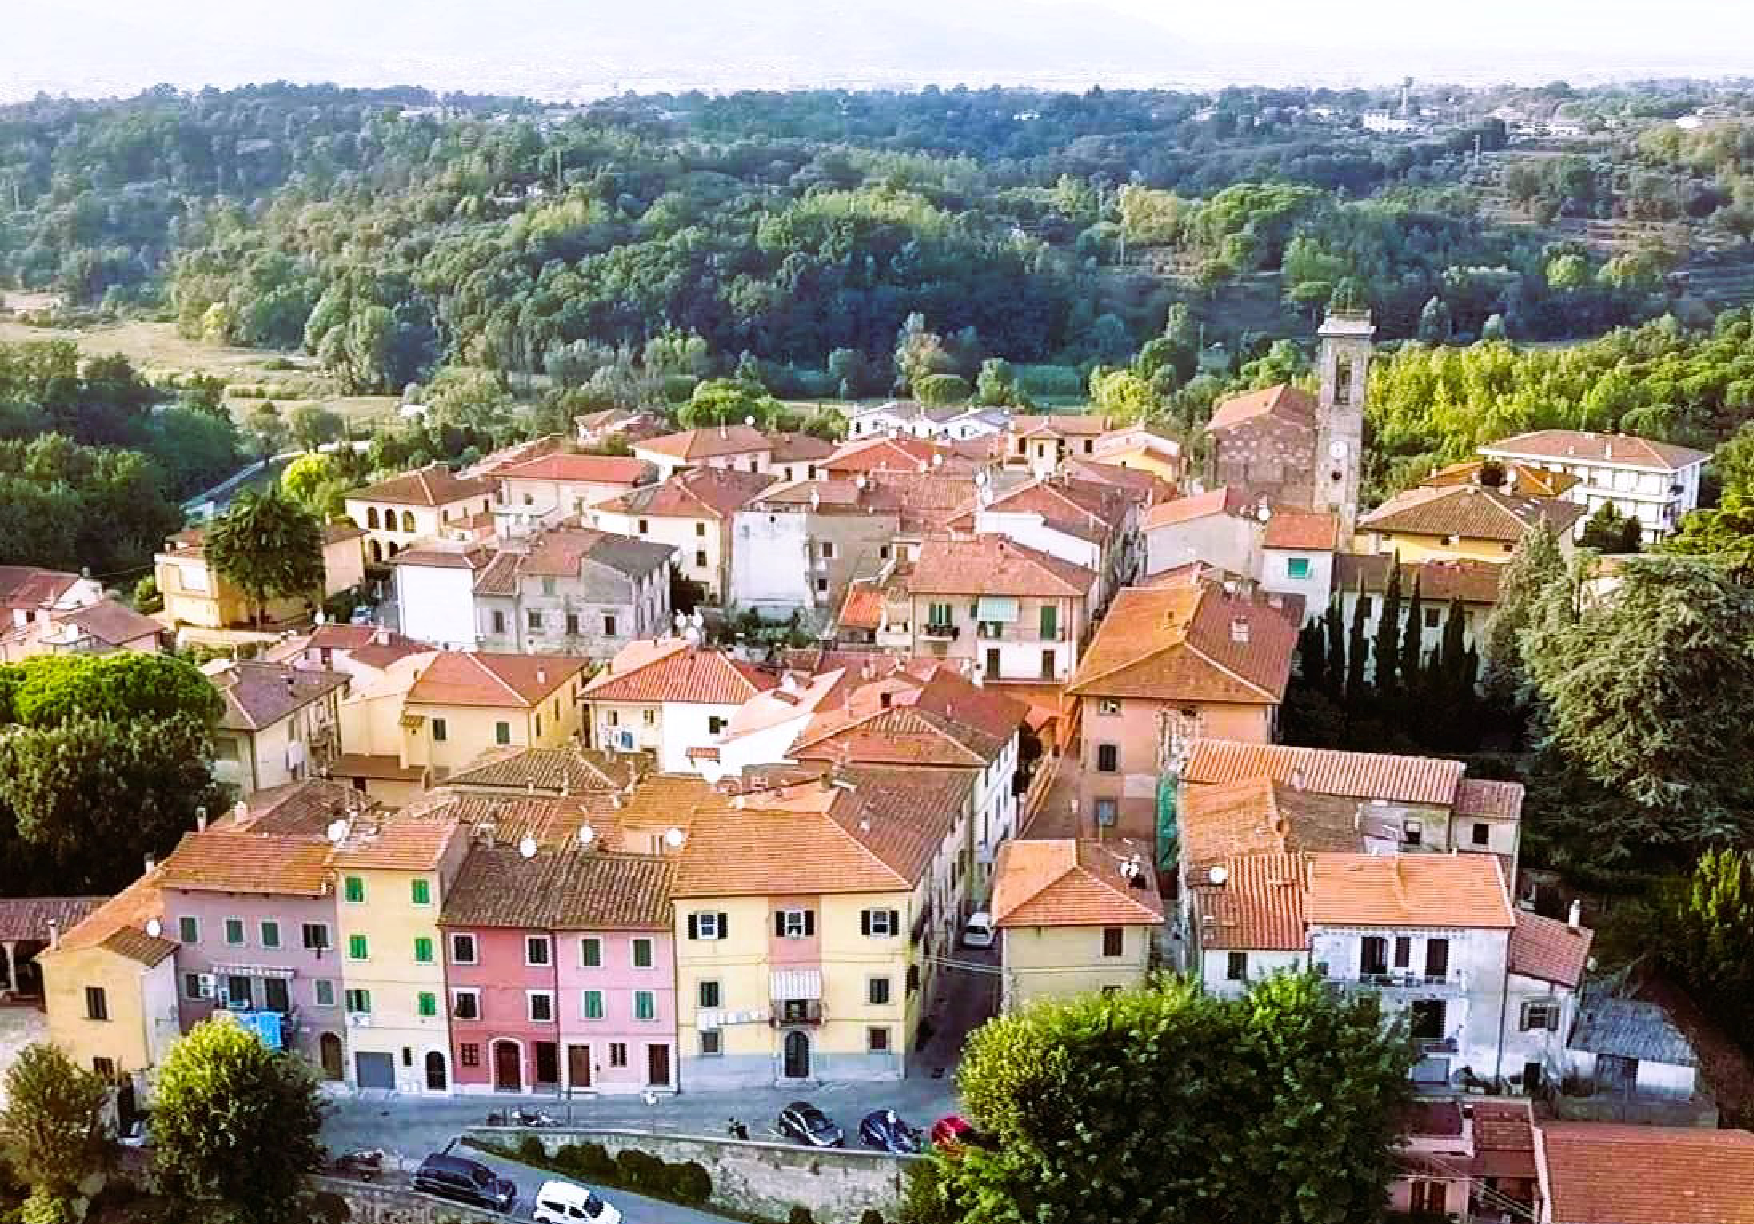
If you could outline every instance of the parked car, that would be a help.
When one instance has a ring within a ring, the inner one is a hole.
[[[414,1189],[476,1206],[509,1213],[516,1199],[516,1186],[510,1180],[500,1177],[484,1165],[461,1157],[435,1153],[427,1156],[413,1177]]]
[[[806,1102],[793,1101],[779,1113],[776,1129],[780,1137],[810,1146],[822,1148],[845,1146],[844,1132],[818,1108]]]
[[[371,606],[362,604],[354,608],[350,615],[348,624],[356,626],[368,626],[373,624],[374,610]]]
[[[995,933],[990,912],[980,911],[971,915],[964,928],[962,935],[962,943],[967,947],[984,949],[993,947],[995,940]]]
[[[868,1147],[885,1152],[912,1154],[921,1151],[921,1139],[919,1130],[909,1126],[894,1110],[884,1109],[871,1112],[862,1119],[859,1129],[860,1140]]]
[[[620,1211],[588,1188],[567,1182],[556,1180],[545,1182],[536,1193],[532,1218],[540,1224],[574,1224],[580,1221],[591,1221],[595,1224],[620,1224],[622,1217]]]

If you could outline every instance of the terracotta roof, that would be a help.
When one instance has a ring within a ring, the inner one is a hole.
[[[1509,972],[1574,988],[1582,983],[1594,932],[1584,927],[1573,930],[1567,923],[1518,909],[1515,914],[1515,926],[1509,948]]]
[[[600,848],[619,847],[622,823],[615,793],[598,791],[569,796],[514,794],[506,795],[442,789],[420,796],[397,814],[399,818],[417,817],[429,821],[453,820],[484,844],[514,846],[526,837],[533,838],[542,849],[563,849],[577,845],[581,829],[589,824],[593,833],[591,844]],[[679,823],[680,817],[664,823]]]
[[[447,776],[443,784],[449,789],[470,788],[562,794],[620,790],[637,782],[650,768],[650,757],[644,754],[612,754],[574,744],[564,747],[534,747],[495,749],[485,754],[470,765]]]
[[[519,570],[520,574],[577,577],[584,561],[600,565],[631,579],[645,578],[653,571],[667,566],[675,550],[672,546],[573,525],[545,529],[530,540]]]
[[[1101,457],[1070,456],[1062,463],[1062,470],[1079,479],[1120,488],[1144,497],[1152,503],[1173,499],[1175,495],[1175,487],[1151,471],[1130,467]]]
[[[772,450],[770,462],[778,464],[819,461],[834,453],[837,448],[835,443],[801,432],[779,432],[770,436]]]
[[[145,931],[129,926],[122,926],[117,928],[96,945],[106,950],[137,962],[149,968],[158,964],[175,953],[179,946],[176,942],[160,937],[149,935]]]
[[[899,665],[886,675],[863,679],[850,675],[839,682],[841,705],[826,700],[792,749],[792,754],[804,758],[878,764],[927,764],[984,768],[1001,754],[1028,714],[1028,707],[1001,692],[971,683],[950,666],[932,667],[907,670]]]
[[[898,516],[898,531],[904,535],[922,535],[946,529],[948,524],[972,510],[976,499],[976,486],[970,473],[947,472],[940,470],[925,472],[874,471],[866,474],[865,500],[877,513],[892,512]]]
[[[1374,855],[1329,853],[1310,855],[1308,918],[1311,923],[1345,926],[1392,926],[1512,929],[1515,924],[1497,857],[1489,854]]]
[[[100,896],[75,896],[66,897],[0,898],[0,941],[49,941],[51,922],[63,934],[71,930],[111,898]]]
[[[1509,494],[1519,497],[1557,497],[1581,482],[1581,478],[1573,474],[1553,471],[1524,463],[1511,461],[1502,463],[1503,479],[1498,487]],[[1430,487],[1481,484],[1480,475],[1487,460],[1474,459],[1436,469],[1418,483]]]
[[[126,889],[99,905],[71,928],[64,930],[57,950],[47,950],[39,956],[54,956],[59,951],[80,950],[109,945],[109,950],[151,967],[174,952],[178,945],[172,941],[147,935],[144,929],[151,920],[164,918],[160,880],[164,871],[161,864],[140,877]]]
[[[715,457],[771,451],[771,440],[759,430],[751,426],[737,424],[725,426],[694,429],[649,438],[635,444],[636,449],[686,461],[697,461]]]
[[[727,518],[773,485],[774,477],[768,474],[733,471],[711,468],[696,468],[678,472],[660,484],[642,486],[596,506],[594,510],[639,517]]]
[[[1119,592],[1080,661],[1066,692],[1082,697],[1134,697],[1171,703],[1189,701],[1276,705],[1283,699],[1298,629],[1275,608],[1228,596],[1215,584],[1200,584],[1160,589],[1126,588]]]
[[[1030,597],[1088,597],[1097,577],[1093,571],[994,534],[968,538],[932,537],[923,542],[908,584],[913,595],[949,594]]]
[[[1320,793],[1452,806],[1465,768],[1462,762],[1445,759],[1271,745],[1211,739],[1192,740],[1182,774],[1184,781],[1195,784],[1220,783],[1255,777],[1266,777]]]
[[[1017,437],[1027,437],[1039,434],[1049,434],[1062,437],[1095,437],[1108,431],[1112,423],[1108,415],[1061,413],[1040,415],[1014,415],[1011,419],[1010,430]]]
[[[586,666],[584,660],[552,655],[539,656],[450,651],[437,653],[409,690],[406,700],[408,704],[533,708],[561,688]]]
[[[1517,498],[1494,489],[1472,486],[1420,487],[1399,493],[1360,519],[1360,530],[1492,540],[1513,543],[1543,520],[1557,533],[1569,528],[1585,511],[1585,507],[1569,501],[1547,498]]]
[[[209,678],[224,699],[225,707],[219,726],[232,730],[258,731],[348,685],[348,676],[332,672],[301,669],[286,665],[254,661],[234,661],[210,673]]]
[[[526,860],[516,848],[478,846],[471,849],[457,877],[446,890],[440,925],[558,930],[668,930],[670,926],[670,892],[675,864],[661,858],[602,853],[579,849],[541,851]]]
[[[494,556],[483,569],[479,571],[473,581],[473,592],[477,595],[507,597],[516,595],[518,572],[522,555],[502,550]]]
[[[420,872],[434,870],[441,864],[456,838],[467,834],[454,814],[422,811],[416,808],[386,815],[367,815],[351,820],[347,835],[334,846],[333,864],[338,868]]]
[[[499,478],[624,485],[633,486],[656,476],[653,467],[644,461],[633,457],[572,453],[554,453],[499,468],[494,473]]]
[[[1202,949],[1223,950],[1304,951],[1308,945],[1304,914],[1307,897],[1307,866],[1305,856],[1297,854],[1255,854],[1230,860],[1222,865],[1222,884],[1213,884],[1210,877],[1192,883],[1193,903],[1197,915],[1199,944]]]
[[[1220,514],[1236,517],[1243,515],[1253,503],[1244,489],[1226,486],[1196,495],[1159,502],[1147,511],[1142,524],[1145,530],[1170,526]]]
[[[497,549],[479,540],[426,539],[413,543],[387,562],[393,566],[479,570],[491,564],[498,555]]]
[[[985,508],[994,513],[1021,512],[1040,514],[1049,524],[1064,524],[1066,529],[1087,533],[1088,538],[1100,540],[1123,528],[1143,498],[1120,488],[1088,480],[1055,477],[1049,480],[1035,481],[998,496]]]
[[[879,629],[883,622],[884,592],[874,579],[854,579],[849,585],[838,620],[839,625],[845,628]]]
[[[1461,816],[1515,819],[1520,818],[1524,797],[1524,788],[1521,783],[1487,779],[1464,779],[1458,784],[1454,804],[1455,815]]]
[[[216,822],[216,827],[319,839],[336,819],[353,815],[375,805],[372,800],[349,785],[321,778],[310,778],[256,791]]]
[[[1627,435],[1554,429],[1519,434],[1479,448],[1483,454],[1507,457],[1532,457],[1538,459],[1611,463],[1622,466],[1668,472],[1677,471],[1710,458],[1708,454],[1689,448]]]
[[[161,887],[195,891],[221,891],[316,897],[325,896],[330,889],[332,847],[323,840],[226,828],[213,828],[186,835],[162,866]]]
[[[381,626],[326,623],[315,627],[305,642],[305,650],[327,649],[352,653],[372,645],[393,650],[398,657],[427,652],[431,648]]]
[[[1336,517],[1330,513],[1275,509],[1266,525],[1263,540],[1264,548],[1335,551],[1338,546],[1339,525]]]
[[[846,442],[817,465],[823,470],[838,475],[852,475],[884,470],[906,473],[925,473],[954,465],[966,472],[972,472],[973,464],[948,446],[913,437],[879,437]]]
[[[1424,601],[1434,603],[1459,598],[1465,603],[1496,604],[1504,566],[1496,563],[1462,558],[1401,563],[1400,573],[1403,598],[1409,598],[1416,578]],[[1392,557],[1387,554],[1361,554],[1341,553],[1336,556],[1334,582],[1335,591],[1355,591],[1362,579],[1364,591],[1375,594],[1385,591]]]
[[[79,580],[79,575],[28,566],[0,565],[0,605],[10,609],[35,610],[52,604],[60,599],[71,586]]]
[[[1315,428],[1318,405],[1316,397],[1308,392],[1285,383],[1228,398],[1217,404],[1206,427],[1209,432],[1221,431],[1259,417],[1269,415]]]
[[[59,616],[60,622],[72,624],[104,644],[117,646],[148,636],[155,636],[164,631],[164,627],[153,619],[141,614],[113,599],[106,598],[97,603]]]
[[[663,639],[656,643],[640,640],[623,647],[605,670],[584,687],[583,696],[588,701],[633,702],[675,702],[695,704],[739,705],[754,694],[777,686],[778,677],[731,657],[723,652],[692,645],[680,639]]]
[[[476,497],[491,496],[494,488],[489,480],[459,478],[444,464],[436,463],[411,472],[405,473],[354,491],[347,495],[348,500],[427,507],[437,507]]]
[[[1549,1206],[1542,1218],[1557,1224],[1754,1224],[1754,1134],[1748,1131],[1587,1123],[1547,1122],[1540,1127],[1539,1140]]]
[[[403,766],[395,754],[341,753],[331,760],[329,768],[333,776],[343,778],[359,778],[392,781],[422,782],[428,773],[425,767],[417,765]]]
[[[1195,870],[1247,854],[1293,852],[1349,852],[1364,849],[1369,839],[1391,832],[1397,842],[1403,833],[1398,823],[1390,830],[1385,817],[1372,817],[1368,802],[1348,796],[1327,795],[1259,777],[1218,785],[1190,785],[1183,788],[1178,805],[1181,855],[1185,864]]]
[[[1476,1176],[1516,1178],[1534,1182],[1538,1175],[1535,1159],[1535,1139],[1529,1101],[1493,1101],[1477,1100],[1472,1103],[1473,1133],[1476,1156],[1471,1170]]]
[[[1164,919],[1149,848],[1084,840],[1054,840],[1010,840],[1000,845],[994,871],[990,908],[995,924],[1001,927],[1060,926],[1156,925]],[[1125,869],[1135,854],[1138,885],[1130,883]]]

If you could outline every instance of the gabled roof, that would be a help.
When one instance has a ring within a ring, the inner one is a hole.
[[[1754,1224],[1754,1133],[1744,1130],[1559,1122],[1544,1122],[1539,1129],[1539,1149],[1546,1172],[1545,1185],[1552,1224]]]
[[[1136,697],[1172,703],[1188,701],[1276,705],[1283,700],[1298,631],[1280,611],[1248,600],[1233,599],[1211,583],[1198,583],[1183,587],[1121,589],[1066,688],[1069,694],[1085,697]]]
[[[1572,988],[1580,987],[1586,968],[1594,931],[1581,927],[1573,929],[1567,923],[1519,909],[1515,914],[1515,926],[1509,948],[1509,970],[1513,973]]]
[[[532,708],[568,683],[586,665],[584,660],[553,655],[540,656],[447,651],[437,653],[408,691],[406,704]]]
[[[51,927],[63,933],[71,930],[110,899],[102,896],[64,896],[53,897],[0,898],[0,941],[34,942],[50,942]]]
[[[432,822],[453,821],[471,836],[502,846],[515,846],[527,836],[544,849],[564,849],[578,845],[581,830],[587,825],[592,829],[591,845],[600,848],[618,845],[623,826],[615,792],[594,791],[570,795],[535,794],[488,794],[442,788],[417,797],[397,813],[398,819],[416,819]]]
[[[1229,398],[1218,403],[1206,427],[1209,432],[1219,432],[1266,415],[1314,428],[1318,407],[1316,397],[1308,392],[1285,383]]]
[[[305,641],[304,650],[326,649],[354,653],[369,646],[393,652],[397,658],[428,652],[431,648],[392,630],[380,626],[325,623],[314,628]]]
[[[478,571],[490,565],[499,554],[495,548],[480,540],[457,540],[440,538],[416,541],[387,562],[392,566],[455,569]]]
[[[1308,942],[1305,920],[1307,889],[1307,864],[1305,856],[1294,852],[1245,855],[1214,866],[1223,870],[1190,882],[1201,949],[1221,950],[1306,951]]]
[[[1087,597],[1097,578],[1095,572],[995,534],[966,538],[933,537],[924,541],[909,581],[909,590],[915,595],[949,594],[1030,597]]]
[[[1453,805],[1465,768],[1463,762],[1436,758],[1345,751],[1208,739],[1192,740],[1181,778],[1191,784],[1224,783],[1262,776],[1319,793],[1446,806]]]
[[[1254,503],[1244,489],[1225,486],[1192,496],[1158,502],[1147,511],[1141,526],[1147,530],[1175,525],[1217,515],[1242,517]]]
[[[792,748],[790,754],[801,759],[842,760],[872,764],[961,766],[978,769],[990,763],[993,755],[980,749],[986,738],[935,714],[905,706],[897,706],[843,722],[832,713],[819,717]]]
[[[850,475],[881,470],[921,473],[954,466],[964,471],[972,471],[971,463],[948,446],[923,439],[907,437],[880,437],[849,441],[822,460],[818,466],[837,475]]]
[[[83,633],[107,645],[119,646],[131,641],[163,632],[164,627],[158,622],[111,598],[105,598],[99,602],[58,616],[60,623],[73,625]]]
[[[375,801],[348,785],[322,778],[309,778],[256,791],[241,801],[216,823],[215,827],[279,835],[320,838],[335,820],[353,816],[373,806]]]
[[[1289,549],[1334,552],[1339,544],[1339,521],[1332,513],[1276,509],[1268,519],[1261,546],[1271,549]]]
[[[0,565],[0,606],[10,609],[33,610],[51,605],[60,599],[73,584],[79,581],[79,575],[28,566]]]
[[[1360,530],[1484,539],[1514,544],[1539,522],[1545,521],[1557,534],[1565,531],[1585,512],[1585,507],[1570,501],[1551,498],[1518,498],[1494,489],[1473,486],[1417,487],[1396,495],[1360,519]]]
[[[1709,458],[1709,454],[1685,447],[1622,434],[1553,429],[1519,434],[1480,448],[1482,454],[1510,458],[1527,457],[1539,460],[1567,460],[1613,464],[1626,467],[1667,472],[1678,471]]]
[[[773,475],[708,468],[696,468],[678,472],[660,484],[641,486],[595,507],[597,511],[644,517],[672,517],[698,519],[726,519],[775,484]]]
[[[574,744],[563,747],[519,747],[490,750],[470,765],[447,776],[443,784],[449,789],[472,788],[548,794],[565,794],[618,791],[635,783],[649,769],[650,759],[641,754],[612,754]]]
[[[656,475],[650,464],[634,457],[573,453],[554,453],[499,468],[494,473],[497,477],[514,480],[534,480],[634,486]]]
[[[1307,915],[1310,923],[1343,926],[1437,927],[1511,930],[1515,924],[1498,858],[1489,854],[1375,855],[1326,853],[1311,855]]]
[[[1498,488],[1516,497],[1558,497],[1582,481],[1574,474],[1554,471],[1521,462],[1502,462],[1503,478]],[[1480,477],[1487,460],[1477,458],[1436,469],[1418,483],[1430,487],[1482,484]]]
[[[58,947],[41,953],[39,957],[51,957],[63,952],[101,947],[149,968],[160,963],[176,951],[178,944],[162,937],[147,934],[145,927],[154,919],[163,920],[163,908],[160,882],[164,867],[159,866],[140,877],[126,889],[104,902],[63,934]]]
[[[1520,817],[1525,790],[1522,783],[1491,779],[1464,779],[1458,784],[1454,804],[1455,814],[1459,816],[1516,819]]]
[[[513,846],[477,846],[471,849],[454,882],[446,889],[440,924],[450,926],[562,930],[668,930],[670,925],[670,891],[676,864],[660,858],[605,853],[576,848],[541,851],[527,859]]]
[[[1678,1066],[1698,1066],[1699,1059],[1691,1044],[1662,1006],[1649,1000],[1613,995],[1606,987],[1592,986],[1584,992],[1573,1029],[1567,1042],[1568,1048],[1599,1054]]]
[[[847,592],[837,623],[844,628],[857,628],[875,630],[881,627],[884,607],[884,591],[877,579],[853,579],[848,586]]]
[[[1149,852],[1126,843],[1104,843],[1088,840],[1057,839],[1053,840],[1009,840],[1000,846],[994,870],[990,910],[997,927],[1156,925],[1163,920],[1163,904],[1157,890]]]
[[[635,449],[685,461],[700,461],[719,456],[767,452],[772,449],[772,441],[759,430],[751,426],[737,424],[732,425],[694,429],[649,438],[635,443]]]
[[[193,891],[220,891],[320,898],[330,892],[332,846],[322,839],[266,833],[223,827],[186,834],[161,867],[161,887]]]
[[[1035,481],[997,497],[984,508],[990,512],[1022,512],[1039,514],[1049,524],[1064,524],[1074,533],[1084,533],[1088,538],[1101,539],[1124,527],[1133,510],[1144,499],[1120,488],[1080,479],[1055,478]]]
[[[349,678],[339,673],[301,669],[286,665],[254,661],[233,661],[209,673],[209,678],[224,699],[225,707],[219,726],[232,730],[259,731],[347,685]]]
[[[531,539],[524,554],[515,554],[517,575],[568,577],[578,578],[585,562],[601,565],[629,579],[642,578],[667,565],[675,550],[672,546],[569,524],[545,529]]]
[[[490,496],[494,487],[489,480],[459,478],[443,463],[434,464],[378,482],[347,494],[348,500],[426,507],[440,507],[475,497]]]
[[[1175,487],[1151,471],[1130,467],[1096,456],[1089,457],[1074,455],[1066,458],[1062,463],[1062,470],[1075,478],[1123,489],[1152,503],[1174,499]]]
[[[899,533],[906,535],[923,535],[942,530],[951,522],[973,509],[976,499],[976,486],[970,473],[938,469],[928,472],[878,470],[865,473],[865,500],[876,511],[897,513]]]
[[[1108,431],[1112,423],[1108,416],[1097,414],[1060,413],[1040,415],[1015,415],[1011,417],[1010,428],[1013,435],[1020,438],[1039,436],[1068,437],[1096,437]]]
[[[752,695],[778,686],[778,677],[713,649],[705,649],[678,638],[655,641],[636,640],[621,649],[605,670],[584,687],[583,698],[589,701],[628,702],[670,702],[717,705],[740,705]]]
[[[821,461],[837,450],[837,444],[804,432],[779,432],[769,436],[772,450],[769,462],[777,464]]]
[[[1400,563],[1402,599],[1409,598],[1416,579],[1425,605],[1458,598],[1467,604],[1496,604],[1504,565],[1465,558]],[[1338,592],[1355,592],[1361,582],[1367,595],[1386,591],[1392,557],[1387,554],[1361,554],[1341,553],[1336,556],[1333,588]]]
[[[1002,692],[975,684],[941,660],[918,660],[909,665],[895,659],[882,675],[844,674],[838,682],[839,705],[831,698],[820,703],[819,711],[792,750],[794,755],[820,760],[847,760],[869,764],[908,763],[985,767],[1001,753],[1027,717],[1029,707]]]

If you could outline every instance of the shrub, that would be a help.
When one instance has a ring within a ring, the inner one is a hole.
[[[791,1208],[788,1218],[788,1224],[815,1224],[811,1211],[806,1207],[799,1205],[795,1205]]]
[[[664,1185],[664,1161],[638,1149],[628,1149],[616,1154],[615,1163],[620,1183],[629,1188],[648,1188],[661,1190]]]
[[[676,1198],[685,1203],[702,1204],[710,1199],[713,1187],[711,1177],[706,1168],[697,1162],[691,1161],[670,1167],[671,1190]]]
[[[884,1224],[884,1220],[881,1212],[873,1208],[867,1208],[862,1213],[860,1217],[860,1224]]]
[[[588,1180],[607,1180],[616,1175],[617,1164],[603,1144],[591,1142],[581,1146],[581,1159],[580,1174]]]
[[[556,1168],[573,1176],[584,1177],[584,1164],[586,1157],[584,1150],[580,1145],[568,1143],[561,1146],[548,1161]]]
[[[524,1163],[535,1165],[542,1165],[548,1163],[547,1151],[542,1141],[534,1136],[526,1136],[520,1140],[517,1146],[518,1159]]]

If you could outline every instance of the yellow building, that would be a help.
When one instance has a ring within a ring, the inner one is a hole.
[[[407,695],[438,653],[429,651],[388,660],[380,668],[357,668],[339,707],[341,753],[331,765],[331,776],[348,783],[387,807],[400,808],[427,789],[431,774],[425,765],[410,765],[407,757],[412,738],[402,721]]]
[[[999,935],[1003,1009],[1010,1011],[1036,1000],[1141,986],[1151,966],[1153,937],[1165,919],[1148,845],[1138,843],[1062,839],[1009,841],[1000,848],[995,869],[991,916]]]
[[[1096,462],[1149,473],[1173,486],[1178,485],[1186,468],[1179,440],[1140,424],[1109,431],[1097,437],[1087,455],[1081,457]]]
[[[164,602],[164,612],[173,624],[215,629],[256,624],[256,610],[240,589],[208,564],[204,551],[205,530],[195,527],[167,538],[165,551],[154,556],[154,575]],[[322,593],[268,600],[260,609],[262,624],[279,625],[307,618],[329,597],[362,584],[364,576],[363,530],[346,523],[333,523],[323,527],[324,583]]]
[[[678,1040],[684,1086],[706,1088],[901,1078],[934,983],[929,964],[953,947],[972,867],[971,779],[961,771],[849,768],[834,778],[713,799],[692,811],[673,894],[677,958]]]
[[[452,1085],[443,954],[438,924],[444,891],[455,877],[468,850],[468,840],[444,796],[426,816],[418,808],[387,816],[368,812],[350,819],[345,836],[335,844],[336,900],[341,977],[349,998],[367,1001],[349,1038],[348,1082],[358,1089],[389,1089],[404,1093],[449,1094]]]
[[[158,867],[153,869],[60,937],[56,944],[36,957],[43,979],[49,1039],[76,1063],[114,1080],[137,1076],[157,1066],[180,1033],[175,960],[176,943],[163,937]]]
[[[1565,552],[1571,549],[1571,528],[1585,507],[1552,497],[1518,497],[1495,488],[1475,485],[1419,486],[1396,495],[1360,519],[1352,552],[1397,554],[1403,562],[1464,559],[1506,562],[1523,536],[1543,520],[1552,528]]]
[[[435,781],[470,764],[490,750],[512,747],[559,746],[575,738],[579,728],[579,693],[584,660],[550,655],[537,656],[443,651],[432,658],[408,690],[399,719],[403,735],[401,760],[404,766],[429,768]]]

